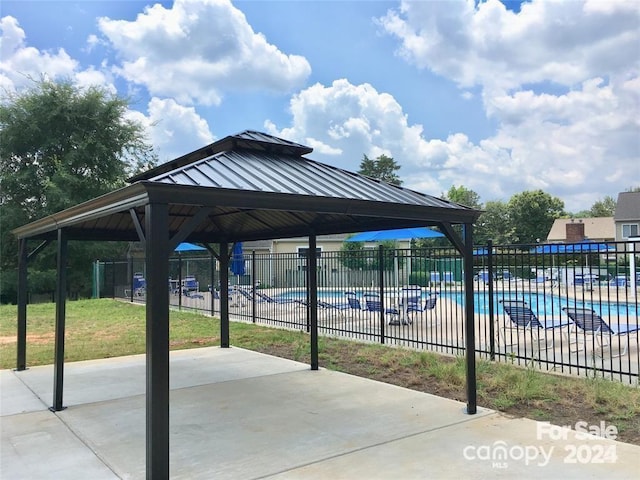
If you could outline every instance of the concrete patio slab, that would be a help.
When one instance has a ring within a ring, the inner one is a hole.
[[[240,349],[215,347],[171,352],[170,476],[177,479],[338,478],[526,478],[634,478],[640,447],[603,439],[587,439],[567,429],[551,429],[537,422],[510,418],[483,408],[475,415],[465,415],[463,403],[328,370],[311,371],[307,365]],[[53,367],[35,367],[21,372],[3,371],[1,377],[1,430],[0,473],[1,478],[145,478],[145,356],[68,363],[65,369],[65,410],[55,413],[46,410],[52,399]]]

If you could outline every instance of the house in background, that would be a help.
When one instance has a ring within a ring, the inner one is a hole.
[[[258,254],[266,254],[270,253],[279,254],[292,254],[296,253],[300,256],[305,256],[308,248],[308,237],[256,241],[244,242],[244,251],[247,253],[254,251]],[[316,246],[321,258],[322,251],[333,252],[340,251],[345,241],[352,234],[339,234],[337,235],[318,235]],[[410,248],[411,244],[410,240],[397,240],[397,247],[401,249]],[[378,242],[365,242],[364,249],[377,249]]]
[[[615,225],[615,239],[618,241],[624,241],[634,237],[640,237],[640,192],[621,192],[618,196],[614,217]]]
[[[591,218],[570,218],[556,219],[551,228],[546,239],[547,243],[564,243],[581,242],[586,239],[596,242],[616,241],[616,229],[614,217],[593,217]]]

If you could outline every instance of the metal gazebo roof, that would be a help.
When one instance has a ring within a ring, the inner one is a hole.
[[[144,206],[149,203],[169,204],[170,232],[178,232],[199,211],[202,219],[183,240],[192,242],[245,241],[307,235],[311,229],[317,234],[342,233],[377,229],[440,225],[444,223],[470,223],[476,219],[480,212],[448,201],[383,182],[305,158],[302,154],[309,152],[310,148],[256,132],[245,132],[223,139],[207,147],[134,177],[131,185],[21,227],[14,231],[18,238],[53,238],[58,228],[66,228],[70,239],[139,240],[137,225],[144,218]]]
[[[182,242],[218,244],[221,279],[221,347],[229,347],[228,271],[230,242],[309,236],[309,252],[316,252],[316,235],[415,227],[438,226],[465,257],[465,313],[468,413],[476,412],[475,353],[473,315],[473,272],[472,225],[481,212],[454,203],[314,161],[303,156],[313,151],[309,147],[258,132],[247,131],[228,137],[136,176],[128,186],[20,227],[13,231],[19,240],[17,370],[26,369],[26,313],[27,261],[48,242],[57,239],[58,257],[53,410],[63,409],[64,348],[67,240],[142,241],[145,246],[146,294],[147,393],[146,397],[147,429],[146,465],[148,478],[167,478],[169,469],[169,303],[167,288],[169,254]],[[308,274],[311,369],[318,369],[317,293],[316,275]],[[29,255],[26,242],[31,239],[46,240]],[[307,272],[316,272],[316,257],[309,255]],[[451,228],[451,224],[464,224],[463,238]]]

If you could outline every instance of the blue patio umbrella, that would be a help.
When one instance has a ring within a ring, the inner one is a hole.
[[[206,248],[190,243],[184,242],[178,245],[174,251],[179,252],[195,251],[199,251],[206,250]]]
[[[540,245],[532,249],[530,253],[578,253],[601,252],[615,251],[613,246],[603,243],[599,243],[591,241],[583,241],[583,242],[572,244],[548,244]]]
[[[611,245],[605,243],[601,243],[589,241],[585,241],[580,243],[567,245],[566,251],[572,253],[577,252],[577,253],[600,252],[606,252],[615,251],[615,247]]]
[[[529,253],[547,254],[567,253],[567,245],[563,244],[546,244],[542,245],[539,245],[531,249]]]
[[[414,228],[396,229],[365,232],[359,233],[347,239],[346,241],[353,242],[369,242],[391,240],[397,240],[417,238],[435,238],[445,236],[442,233],[425,227],[416,227]]]
[[[233,274],[238,276],[245,275],[245,264],[243,252],[243,247],[242,242],[235,242],[233,248],[231,260],[230,265],[230,269]]]

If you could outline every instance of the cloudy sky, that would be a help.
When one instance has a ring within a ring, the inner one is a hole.
[[[0,88],[10,92],[28,87],[32,78],[70,78],[81,84],[100,84],[131,99],[131,115],[147,125],[149,138],[164,162],[228,135],[249,129],[271,133],[315,148],[309,158],[356,171],[363,157],[388,154],[398,162],[404,186],[438,196],[456,184],[475,190],[483,201],[508,200],[513,193],[541,189],[562,199],[570,212],[590,208],[593,202],[640,184],[640,2],[635,0],[487,1],[272,1],[180,0],[153,3],[135,0],[55,1],[3,0],[0,16],[1,49]]]

